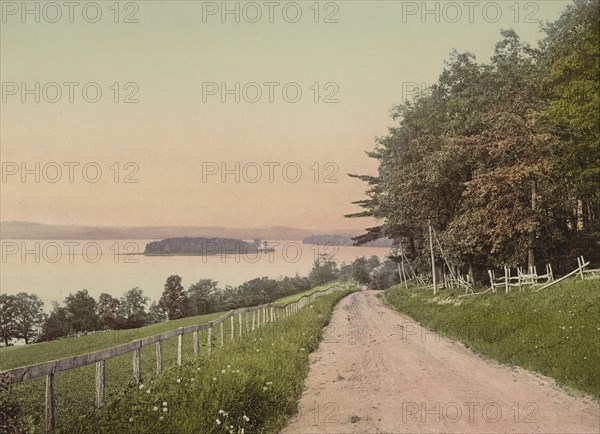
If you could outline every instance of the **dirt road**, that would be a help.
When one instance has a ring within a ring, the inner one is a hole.
[[[590,400],[572,397],[557,387],[550,380],[520,369],[514,369],[482,359],[462,345],[440,337],[420,328],[414,321],[385,307],[377,294],[371,291],[361,291],[348,296],[338,304],[320,347],[311,357],[311,367],[301,402],[301,414],[281,433],[561,433],[600,433],[600,409],[598,404]]]

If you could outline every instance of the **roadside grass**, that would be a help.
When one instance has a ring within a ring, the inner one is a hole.
[[[460,293],[442,290],[435,298],[430,291],[415,287],[404,288],[398,285],[387,289],[384,298],[386,303],[397,310],[408,315],[425,327],[441,335],[461,342],[485,356],[509,365],[518,366],[554,378],[561,386],[590,395],[596,399],[600,399],[600,375],[598,369],[600,365],[600,281],[565,281],[536,294],[530,291],[503,293],[489,293],[458,298]],[[415,338],[420,339],[422,334],[418,332]]]
[[[330,283],[328,284],[312,288],[308,290],[287,296],[277,300],[272,304],[281,305],[295,301],[306,295],[309,295],[320,290],[324,290],[328,288],[336,285],[347,288],[354,288],[355,286],[349,283]]]
[[[325,326],[329,321],[334,305],[353,290],[334,292],[319,298],[292,317],[264,327],[218,349],[208,358],[205,353],[198,359],[188,358],[181,369],[174,367],[144,383],[142,389],[132,386],[122,391],[100,409],[89,408],[79,413],[73,412],[58,432],[79,433],[106,433],[125,432],[148,433],[247,433],[278,432],[295,413],[309,367],[308,355],[318,347]]]
[[[143,328],[105,332],[47,342],[7,348],[0,350],[0,371],[4,370],[97,351],[185,326],[204,323],[219,317],[227,312],[220,312],[212,314],[192,317],[150,325]],[[75,414],[81,414],[94,407],[95,393],[95,365],[85,367],[58,373],[55,378],[56,421],[59,428],[62,421],[67,420]],[[9,391],[11,401],[18,403],[27,424],[38,432],[43,432],[45,378],[32,380],[11,385]],[[105,361],[105,398],[106,402],[120,395],[125,388],[133,386],[132,355],[128,354]],[[142,378],[155,377],[156,355],[154,345],[141,348],[141,368]],[[177,337],[163,341],[162,362],[164,371],[177,367]],[[191,333],[183,336],[184,356],[193,354],[193,338]],[[200,331],[199,336],[201,358],[207,355],[207,331]],[[230,345],[231,326],[229,321],[224,321],[225,344]],[[213,347],[218,345],[219,327],[213,335]],[[299,293],[295,299],[301,298]],[[330,285],[319,288],[324,289]]]

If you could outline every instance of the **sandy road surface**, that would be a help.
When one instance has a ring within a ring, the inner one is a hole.
[[[600,433],[600,409],[598,403],[585,399],[571,397],[547,379],[523,370],[510,368],[482,359],[463,346],[421,329],[414,321],[385,307],[373,291],[361,291],[348,296],[338,304],[320,347],[311,357],[311,367],[301,402],[301,414],[282,432],[286,434],[299,433],[571,433]]]

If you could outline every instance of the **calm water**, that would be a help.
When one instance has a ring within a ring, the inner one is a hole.
[[[316,256],[320,253],[332,254],[338,264],[352,262],[356,257],[376,255],[381,259],[389,252],[389,248],[315,246],[305,245],[298,241],[279,241],[275,252],[257,255],[197,256],[144,256],[138,254],[144,251],[147,240],[103,240],[95,241],[55,240],[1,240],[2,250],[0,281],[0,293],[15,293],[23,291],[37,294],[45,303],[45,309],[50,310],[53,299],[62,302],[65,296],[80,289],[87,289],[96,299],[103,291],[119,297],[128,289],[138,286],[154,301],[161,296],[165,279],[172,274],[181,275],[185,288],[202,278],[210,278],[219,282],[220,286],[236,285],[253,278],[265,276],[275,278],[299,274],[303,276],[307,275]]]

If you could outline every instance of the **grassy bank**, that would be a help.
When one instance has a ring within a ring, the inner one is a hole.
[[[551,287],[537,294],[530,291],[479,295],[457,298],[459,294],[443,291],[434,298],[431,292],[418,288],[390,287],[385,293],[385,302],[397,310],[410,316],[427,328],[451,339],[461,341],[481,354],[506,364],[519,366],[552,377],[561,385],[600,398],[600,376],[597,369],[600,364],[600,281],[575,282],[571,281]]]
[[[181,369],[174,368],[144,384],[142,389],[131,387],[121,393],[99,410],[91,409],[76,416],[72,416],[62,430],[70,433],[111,432],[129,432],[144,433],[167,432],[190,433],[240,433],[277,432],[295,412],[309,367],[308,355],[317,348],[322,335],[322,329],[328,323],[334,304],[351,291],[341,291],[318,299],[294,316],[274,324],[270,324],[218,350],[211,356],[187,361]]]

